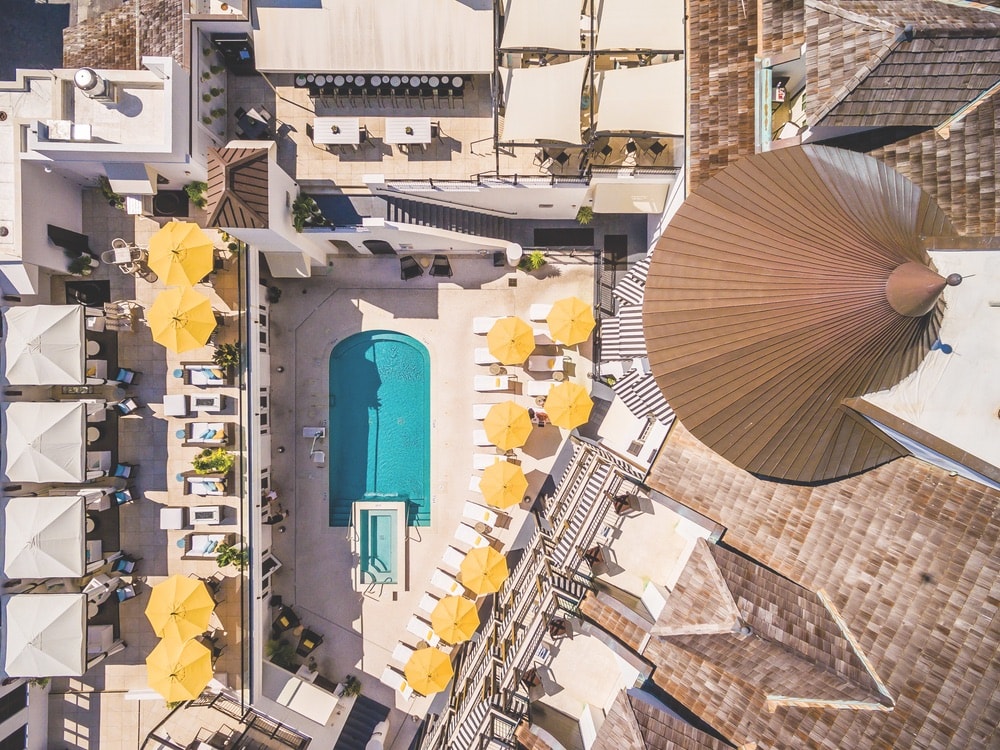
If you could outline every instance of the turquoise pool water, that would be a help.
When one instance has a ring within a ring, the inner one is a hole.
[[[368,581],[390,584],[399,583],[399,569],[397,557],[397,509],[388,510],[359,510],[360,558],[359,564],[362,574],[368,574]]]
[[[430,524],[430,364],[427,349],[414,338],[391,331],[368,331],[349,337],[335,347],[330,358],[328,463],[330,482],[330,526],[349,526],[352,503],[356,500],[399,500],[407,503],[407,524],[422,526]]]

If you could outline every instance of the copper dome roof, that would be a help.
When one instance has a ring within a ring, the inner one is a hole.
[[[742,159],[702,185],[681,207],[657,244],[646,286],[643,322],[651,369],[662,391],[688,430],[732,463],[760,476],[805,483],[829,480],[859,472],[900,456],[899,449],[840,402],[844,399],[892,386],[915,369],[936,337],[942,304],[935,301],[945,281],[932,271],[920,237],[956,234],[948,218],[928,195],[885,164],[861,154],[816,145],[778,150]]]

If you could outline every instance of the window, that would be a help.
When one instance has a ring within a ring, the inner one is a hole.
[[[26,726],[22,726],[0,742],[0,750],[25,750],[26,746]]]
[[[0,698],[0,723],[4,722],[12,717],[27,706],[28,698],[28,689],[27,682]]]

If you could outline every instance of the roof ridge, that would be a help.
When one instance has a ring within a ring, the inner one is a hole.
[[[741,625],[740,613],[734,597],[717,562],[711,552],[707,540],[698,538],[682,573],[650,631],[651,636],[666,637],[688,635],[730,634]],[[698,615],[709,615],[699,619]]]

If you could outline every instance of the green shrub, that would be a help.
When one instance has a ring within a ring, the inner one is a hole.
[[[212,98],[211,94],[207,93],[206,93],[202,95],[202,100],[207,103],[211,101],[213,99]]]
[[[124,209],[125,201],[124,197],[116,193],[111,187],[109,179],[102,174],[98,179],[98,187],[104,197],[108,200],[110,205],[120,209]]]
[[[68,267],[68,272],[74,275],[89,276],[93,270],[90,256],[86,255],[81,255],[70,260]]]
[[[197,208],[205,208],[207,205],[207,199],[205,193],[208,187],[207,183],[199,181],[194,181],[186,185],[184,189],[190,200]]]
[[[238,546],[228,544],[223,542],[218,545],[217,550],[218,554],[216,560],[219,568],[224,568],[231,565],[241,571],[245,569],[249,563],[249,549],[242,545]]]
[[[593,210],[590,206],[581,206],[578,211],[576,218],[579,224],[586,225],[591,223],[594,215]]]
[[[360,695],[362,691],[362,685],[359,679],[352,675],[347,675],[343,684],[343,696],[348,697]]]
[[[548,262],[543,251],[536,250],[528,253],[522,256],[518,264],[519,269],[529,272],[538,270]]]
[[[293,222],[293,226],[296,232],[302,232],[306,226],[329,226],[329,222],[325,218],[316,202],[311,197],[304,193],[300,193],[292,204]]]
[[[215,364],[224,369],[235,369],[239,368],[241,361],[241,350],[237,345],[229,343],[218,344],[213,355],[213,360]]]
[[[223,448],[219,447],[206,449],[200,452],[193,460],[193,467],[195,472],[200,475],[211,474],[216,474],[225,475],[229,473],[235,464],[235,455]]]
[[[288,641],[283,639],[281,640],[270,640],[265,643],[265,653],[268,659],[274,664],[290,671],[294,670],[294,665],[295,647]]]

